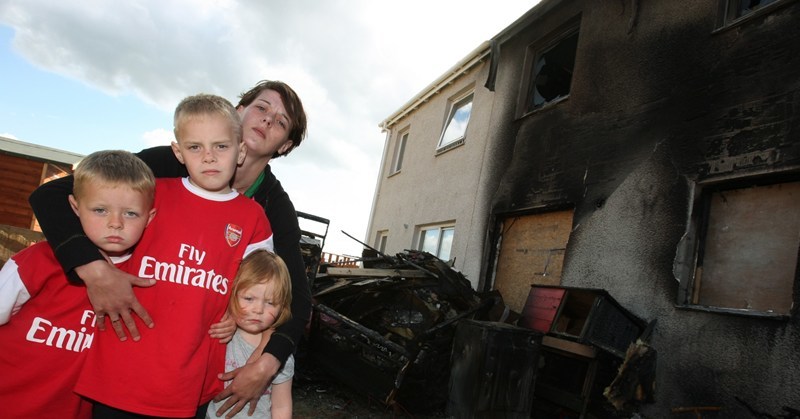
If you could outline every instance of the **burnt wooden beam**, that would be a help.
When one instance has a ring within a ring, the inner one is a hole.
[[[368,268],[327,267],[327,272],[328,276],[346,277],[394,277],[417,278],[428,278],[430,275],[422,271],[414,269],[390,269]]]

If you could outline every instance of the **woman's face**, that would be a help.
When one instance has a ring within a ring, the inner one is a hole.
[[[245,107],[237,108],[242,120],[243,141],[248,150],[246,159],[265,157],[271,158],[277,152],[282,154],[288,150],[292,144],[288,137],[291,130],[291,122],[281,97],[276,91],[267,89],[261,92],[252,103]]]

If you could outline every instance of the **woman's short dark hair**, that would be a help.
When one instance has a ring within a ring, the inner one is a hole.
[[[292,142],[291,147],[282,155],[276,152],[273,158],[289,154],[290,151],[301,144],[306,135],[307,123],[307,118],[301,100],[294,90],[284,82],[269,80],[262,80],[249,90],[241,94],[237,107],[246,107],[254,101],[263,90],[273,90],[279,94],[287,110],[291,125],[291,129],[288,137]]]

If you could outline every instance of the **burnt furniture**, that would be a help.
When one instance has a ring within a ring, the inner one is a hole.
[[[518,418],[529,418],[543,333],[503,323],[465,319],[458,322],[453,344],[447,411],[449,416],[460,418],[491,417]]]
[[[319,270],[322,257],[322,253],[330,222],[328,219],[300,211],[296,211],[299,223],[302,225],[301,232],[300,248],[306,270],[306,274],[310,285],[313,287],[317,274]],[[307,224],[313,225],[315,231],[311,231]],[[321,231],[324,225],[324,232]]]
[[[537,375],[533,417],[548,418],[563,415],[565,411],[585,417],[589,411],[596,417],[614,417],[603,395],[603,391],[613,380],[629,346],[644,332],[647,324],[620,305],[607,291],[600,289],[533,285],[531,289],[518,325],[547,334],[542,339],[541,365]]]

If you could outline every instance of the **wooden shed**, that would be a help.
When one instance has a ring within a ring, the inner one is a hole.
[[[28,198],[32,191],[44,182],[67,175],[72,173],[74,165],[82,159],[82,155],[28,143],[0,136],[0,170],[3,174],[0,178],[0,267],[12,255],[30,244],[43,239],[40,229],[28,202]]]
[[[32,144],[0,136],[0,170],[3,174],[0,178],[0,224],[29,229],[38,230],[33,213],[28,203],[28,198],[31,192],[44,182],[67,175],[72,173],[73,165],[82,159],[83,155]]]

